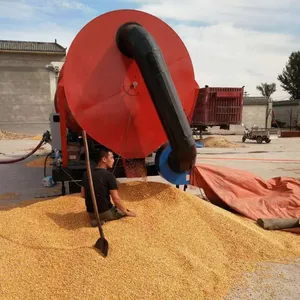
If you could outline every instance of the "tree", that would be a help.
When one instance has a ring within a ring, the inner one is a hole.
[[[285,67],[283,70],[282,74],[278,75],[277,79],[281,82],[281,86],[284,90],[290,94],[292,100],[293,99],[300,99],[300,51],[296,52],[293,52],[290,56],[288,61]]]
[[[250,95],[246,90],[244,93],[244,97],[249,97]]]
[[[261,85],[258,85],[256,88],[257,90],[261,92],[262,96],[267,97],[269,99],[271,95],[275,92],[276,92],[276,84],[274,83],[269,84],[267,83],[261,83]]]

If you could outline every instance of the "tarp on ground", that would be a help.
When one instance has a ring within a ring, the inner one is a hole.
[[[280,177],[272,178],[267,181],[247,171],[230,168],[228,167],[199,164],[191,171],[190,181],[191,185],[199,187],[203,189],[209,201],[214,204],[223,208],[237,212],[255,221],[260,218],[300,218],[300,181],[290,177]],[[300,234],[300,228],[285,229],[288,231]]]

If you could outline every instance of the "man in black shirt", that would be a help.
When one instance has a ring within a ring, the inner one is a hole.
[[[114,158],[113,154],[110,150],[106,149],[101,149],[97,154],[95,161],[98,161],[97,167],[91,170],[94,186],[95,195],[99,214],[100,218],[103,223],[109,221],[119,219],[123,217],[128,216],[135,217],[136,215],[134,211],[126,209],[124,205],[121,203],[118,191],[118,187],[115,176],[110,172],[106,169],[112,168],[114,163]],[[87,172],[86,171],[83,175],[82,181],[81,196],[85,198],[86,208],[90,216],[92,226],[97,226],[97,222],[95,218],[93,204],[91,196]],[[112,198],[114,205],[111,202],[111,198]]]

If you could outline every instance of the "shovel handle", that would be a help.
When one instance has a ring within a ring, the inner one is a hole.
[[[94,187],[91,170],[89,156],[89,151],[88,147],[86,131],[84,129],[83,132],[82,132],[85,150],[86,161],[86,165],[88,177],[89,184],[91,193],[94,210],[96,214],[97,224],[98,222],[98,227],[101,239],[102,238],[104,238],[104,233],[101,224],[101,222],[98,210],[95,194]]]

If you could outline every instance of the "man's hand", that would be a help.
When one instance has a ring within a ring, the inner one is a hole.
[[[121,211],[127,216],[134,217],[136,217],[136,213],[134,211],[126,209],[126,208],[121,202],[119,195],[118,190],[110,190],[110,193],[113,201],[116,207]]]
[[[132,217],[136,217],[136,213],[133,211],[127,209],[126,211],[126,215]]]

